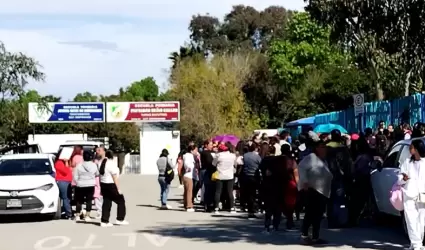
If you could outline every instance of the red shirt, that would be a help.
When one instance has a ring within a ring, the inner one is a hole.
[[[64,162],[65,161],[59,160],[57,161],[56,161],[54,165],[56,172],[56,180],[59,181],[67,181],[72,182],[73,177],[72,174],[72,170],[71,168],[66,166]]]

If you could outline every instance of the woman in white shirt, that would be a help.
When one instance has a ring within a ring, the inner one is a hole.
[[[215,202],[215,213],[219,213],[219,206],[221,195],[223,190],[225,190],[226,195],[229,202],[231,214],[236,212],[234,205],[233,187],[234,179],[236,156],[235,154],[230,152],[228,148],[232,145],[219,145],[219,151],[213,161],[213,165],[217,166],[218,176],[218,180],[216,180],[216,186],[214,204]]]
[[[195,154],[196,156],[198,151],[196,146],[192,145],[190,145],[187,152],[183,156],[183,180],[184,192],[183,196],[184,200],[184,206],[187,212],[194,212],[193,203],[193,179],[195,179],[196,181],[197,175],[195,167]]]
[[[124,196],[119,188],[119,184],[118,180],[120,171],[118,167],[113,162],[113,156],[111,152],[105,152],[105,148],[100,148],[98,152],[102,156],[102,160],[100,162],[99,172],[100,176],[100,183],[101,191],[103,198],[101,225],[103,227],[110,227],[114,225],[109,222],[112,205],[112,201],[117,204],[117,210],[116,225],[128,225],[129,223],[125,220],[126,212],[126,208]]]
[[[413,140],[410,146],[410,152],[412,157],[402,164],[399,175],[398,184],[402,186],[404,210],[404,214],[409,238],[411,243],[410,249],[415,250],[423,249],[423,242],[425,222],[425,145],[421,138],[417,140]]]

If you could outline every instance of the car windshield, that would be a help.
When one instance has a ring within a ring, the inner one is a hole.
[[[51,174],[53,170],[49,160],[50,159],[0,159],[0,176],[23,175],[38,175]]]

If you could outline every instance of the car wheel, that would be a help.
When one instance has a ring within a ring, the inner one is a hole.
[[[54,220],[58,220],[61,219],[62,214],[60,213],[62,213],[61,208],[61,201],[59,197],[58,202],[57,209],[56,213],[53,214],[53,218]]]

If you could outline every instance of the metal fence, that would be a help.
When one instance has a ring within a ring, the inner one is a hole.
[[[129,163],[126,167],[125,165],[124,173],[127,174],[141,174],[141,168],[140,155],[131,155],[130,154]]]

